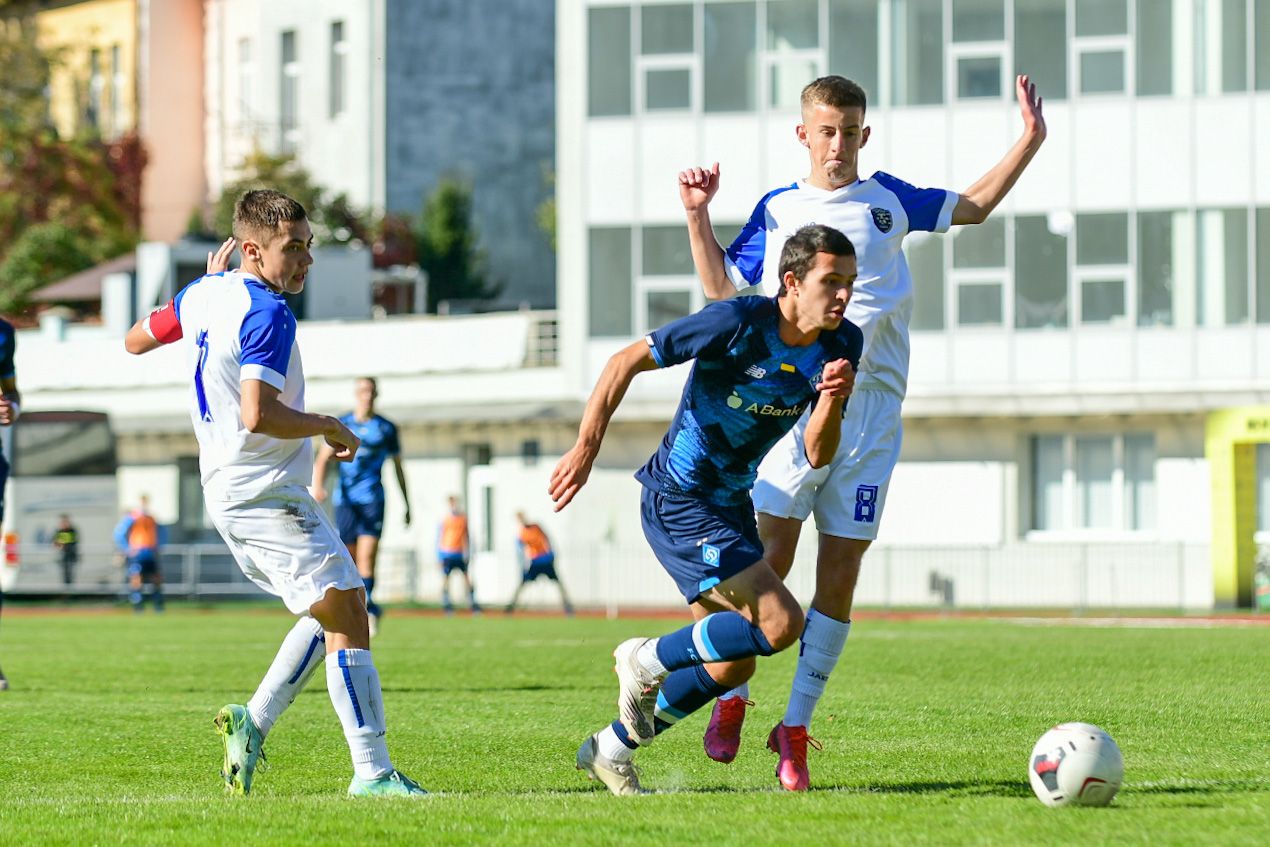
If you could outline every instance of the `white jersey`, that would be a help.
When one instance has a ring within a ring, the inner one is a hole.
[[[959,194],[941,189],[919,189],[883,172],[876,172],[870,178],[828,192],[802,181],[774,190],[760,200],[747,224],[725,253],[726,273],[739,290],[761,283],[767,296],[774,296],[780,287],[779,262],[784,242],[800,228],[810,224],[823,224],[843,232],[855,247],[859,273],[845,317],[864,332],[864,351],[855,387],[891,390],[902,398],[906,392],[910,353],[909,327],[913,306],[913,284],[901,247],[903,237],[911,231],[947,232]]]
[[[308,438],[284,439],[248,432],[241,419],[241,380],[260,380],[280,391],[279,399],[286,407],[304,411],[304,377],[296,339],[296,320],[282,296],[251,275],[236,271],[203,276],[180,291],[169,305],[150,316],[151,334],[163,342],[183,337],[191,382],[189,398],[193,427],[200,446],[200,466],[205,495],[212,500],[248,501],[275,487],[288,484],[308,485],[311,476],[312,456]],[[179,324],[179,334],[154,331],[172,319],[162,313],[170,308]]]

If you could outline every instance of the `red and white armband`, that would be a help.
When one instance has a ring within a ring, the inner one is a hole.
[[[147,333],[157,341],[163,344],[168,344],[181,339],[183,334],[180,322],[177,316],[174,301],[170,301],[165,305],[153,310],[145,320],[143,326]]]

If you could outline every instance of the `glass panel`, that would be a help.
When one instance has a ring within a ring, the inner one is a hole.
[[[1033,437],[1033,515],[1032,528],[1038,530],[1055,530],[1064,528],[1063,505],[1064,438],[1057,435]]]
[[[768,49],[774,50],[787,49],[814,49],[819,47],[818,30],[818,0],[769,0],[767,7]]]
[[[705,112],[752,111],[757,107],[756,84],[756,11],[754,2],[708,3],[704,5],[704,59],[702,66],[704,89],[704,108]]]
[[[1173,3],[1147,0],[1141,0],[1137,4],[1136,48],[1135,52],[1137,65],[1136,86],[1138,95],[1160,95],[1173,93]]]
[[[345,86],[345,55],[346,45],[344,39],[344,25],[341,20],[331,23],[330,31],[329,81],[328,92],[328,114],[333,118],[344,112],[345,94],[344,90]]]
[[[1270,208],[1257,208],[1255,217],[1256,235],[1256,310],[1257,322],[1262,324],[1270,323]]]
[[[829,0],[829,73],[841,75],[853,80],[863,87],[870,98],[878,97],[879,38],[878,25],[878,3],[874,0]]]
[[[292,31],[285,31],[280,34],[281,75],[280,86],[280,127],[282,134],[280,147],[283,152],[292,152],[295,148],[294,130],[298,129],[299,76],[295,65],[297,61],[297,46],[296,33]]]
[[[1080,93],[1119,93],[1125,91],[1125,69],[1124,52],[1120,50],[1082,52],[1080,56]]]
[[[1255,90],[1265,91],[1270,89],[1270,0],[1255,0],[1254,15],[1254,54],[1255,58],[1254,77]]]
[[[961,227],[954,231],[953,248],[953,268],[1005,268],[1005,217],[991,217],[980,225]]]
[[[689,3],[679,5],[646,5],[641,8],[641,53],[645,55],[692,53],[694,49],[693,8]]]
[[[691,275],[695,273],[687,230],[683,225],[674,226],[645,226],[642,230],[642,262],[641,273],[645,276],[680,275]]]
[[[687,69],[650,69],[645,73],[645,110],[687,109],[691,107],[691,72]]]
[[[18,477],[114,475],[117,470],[114,435],[104,414],[89,412],[39,412],[26,414],[15,426],[12,458],[14,475]]]
[[[632,110],[632,63],[631,16],[628,6],[613,7],[596,7],[588,9],[588,115],[595,116],[629,115]]]
[[[1245,209],[1201,210],[1196,215],[1196,242],[1197,322],[1203,326],[1219,326],[1245,323],[1249,318],[1248,277],[1248,249],[1247,234],[1248,216],[1246,208]]]
[[[1247,23],[1245,0],[1222,0],[1221,43],[1222,92],[1238,92],[1247,90],[1246,21]]]
[[[1085,280],[1081,283],[1081,323],[1112,323],[1125,316],[1125,283],[1122,278]]]
[[[1112,437],[1076,437],[1075,442],[1075,466],[1077,511],[1075,523],[1077,527],[1092,529],[1112,529],[1114,451]]]
[[[1068,48],[1066,31],[1066,0],[1015,0],[1014,31],[1015,43],[1014,56],[1014,74],[1027,74],[1035,81],[1041,94],[1048,101],[1066,98]]]
[[[963,326],[997,326],[1002,324],[1003,309],[1002,304],[1002,285],[993,283],[963,283],[958,286],[958,325]]]
[[[1127,0],[1075,0],[1075,35],[1082,36],[1115,35],[1127,33]]]
[[[952,0],[952,37],[954,42],[977,41],[999,41],[1005,39],[1005,19],[1004,0]]]
[[[627,227],[596,227],[589,230],[589,324],[591,337],[626,337],[632,335],[632,269],[631,230]]]
[[[1172,325],[1174,321],[1174,310],[1173,299],[1175,269],[1178,265],[1174,260],[1174,212],[1142,212],[1137,214],[1138,228],[1138,322],[1140,326],[1163,325]]]
[[[1076,219],[1077,241],[1077,265],[1127,264],[1129,260],[1128,237],[1128,216],[1124,213],[1109,213],[1105,214],[1078,214]]]
[[[817,63],[812,59],[787,58],[773,63],[770,70],[771,106],[778,108],[799,109],[802,89],[819,76]]]
[[[1262,443],[1256,445],[1257,503],[1257,532],[1270,532],[1270,444]]]
[[[1156,527],[1156,503],[1154,473],[1155,451],[1154,436],[1150,434],[1131,434],[1124,437],[1124,512],[1128,530],[1148,530]]]
[[[646,293],[646,298],[648,330],[658,328],[672,321],[686,316],[691,313],[691,292],[686,291],[650,291]]]
[[[1015,326],[1020,328],[1067,327],[1068,321],[1067,240],[1065,233],[1052,232],[1045,216],[1020,216],[1015,219]]]
[[[944,240],[927,234],[914,233],[904,240],[904,249],[914,286],[914,307],[910,326],[914,330],[941,330],[945,328]]]
[[[942,0],[895,0],[893,11],[893,89],[896,105],[916,105],[941,103],[943,96],[943,67]]]
[[[965,58],[957,60],[958,88],[958,98],[1001,97],[1001,59],[997,57],[983,57],[979,58]]]

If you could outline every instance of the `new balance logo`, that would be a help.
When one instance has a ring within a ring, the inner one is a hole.
[[[767,371],[764,369],[756,365],[752,365],[744,371],[748,375],[756,379],[761,379],[766,375]]]

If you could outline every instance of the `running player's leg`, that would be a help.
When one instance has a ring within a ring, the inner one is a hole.
[[[355,551],[355,560],[359,574],[362,578],[365,587],[366,603],[368,614],[375,619],[379,618],[382,612],[381,607],[373,600],[373,592],[375,585],[375,573],[379,542],[379,535],[361,534],[356,538]]]
[[[481,612],[481,607],[476,601],[473,582],[470,575],[467,559],[462,559],[463,565],[461,572],[465,585],[469,602],[470,609],[473,614],[477,614]]]
[[[153,556],[147,575],[151,590],[151,597],[155,613],[162,613],[164,609],[163,580],[160,559],[156,550]]]

